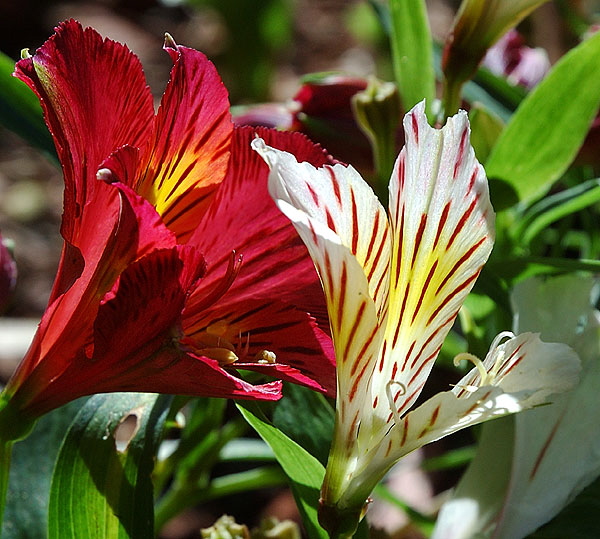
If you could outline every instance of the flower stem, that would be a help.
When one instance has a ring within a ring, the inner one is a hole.
[[[461,104],[461,93],[463,85],[463,81],[459,80],[446,78],[444,81],[443,94],[443,105],[444,119],[446,119],[458,112]]]
[[[8,440],[0,439],[0,534],[1,536],[2,525],[7,493],[8,489],[11,457],[13,442],[12,440]]]

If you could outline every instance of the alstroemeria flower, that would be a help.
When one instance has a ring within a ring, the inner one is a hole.
[[[467,355],[477,366],[454,387],[413,408],[424,386],[444,340],[492,248],[494,214],[490,204],[486,176],[470,145],[467,115],[463,111],[450,119],[441,131],[428,126],[422,102],[404,117],[406,145],[398,157],[390,183],[390,218],[368,186],[353,168],[339,165],[316,168],[307,163],[298,163],[292,155],[270,148],[258,139],[253,144],[272,168],[268,186],[280,209],[291,219],[309,249],[325,290],[337,362],[338,386],[335,433],[322,491],[320,519],[333,537],[350,535],[356,526],[366,499],[376,484],[399,458],[419,447],[462,428],[543,402],[549,394],[573,386],[579,366],[574,353],[564,345],[542,343],[536,335],[498,336],[484,362]]]
[[[139,62],[130,50],[71,20],[60,25],[53,36],[34,54],[18,62],[15,74],[38,94],[64,172],[65,186],[62,231],[65,243],[53,291],[31,348],[3,393],[2,404],[31,419],[74,398],[91,393],[115,391],[139,391],[276,400],[280,395],[280,381],[254,387],[237,376],[234,368],[252,369],[323,391],[334,392],[334,367],[329,339],[316,324],[327,319],[317,276],[303,244],[286,218],[277,209],[267,193],[268,168],[249,147],[256,131],[250,128],[233,129],[227,93],[213,65],[200,53],[167,40],[164,47],[175,63],[157,114]],[[317,166],[328,162],[327,155],[300,135],[256,130],[277,146],[298,152]]]

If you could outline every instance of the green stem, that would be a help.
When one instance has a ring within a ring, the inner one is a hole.
[[[11,440],[4,440],[0,439],[0,536],[1,534],[3,518],[9,481],[10,467],[12,448],[14,442]]]
[[[374,159],[376,181],[375,179],[376,194],[384,207],[387,206],[389,197],[388,186],[393,169],[395,158],[395,141],[394,139],[395,133],[391,133],[389,137],[383,136],[374,139],[371,143]]]
[[[446,119],[458,112],[461,104],[461,94],[463,83],[463,81],[452,79],[445,79],[443,89],[443,107],[444,119]]]

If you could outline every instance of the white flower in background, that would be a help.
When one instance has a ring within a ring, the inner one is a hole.
[[[468,539],[478,534],[499,539],[516,539],[528,535],[554,516],[600,474],[600,422],[598,418],[598,396],[600,392],[600,312],[594,308],[598,298],[594,279],[576,274],[546,280],[534,278],[517,285],[512,296],[516,331],[537,330],[544,339],[566,342],[579,354],[582,363],[581,382],[573,391],[553,397],[553,404],[484,426],[475,458],[453,494],[452,499],[442,507],[433,539]]]

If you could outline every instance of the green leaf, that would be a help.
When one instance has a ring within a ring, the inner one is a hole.
[[[325,471],[322,464],[299,445],[273,426],[264,415],[256,402],[245,402],[236,405],[246,420],[272,449],[279,463],[288,477],[308,535],[312,539],[322,538],[327,539],[328,535],[318,524],[317,511],[321,485],[323,480]]]
[[[43,150],[56,158],[53,140],[44,122],[41,107],[35,94],[21,81],[12,76],[15,64],[11,58],[0,52],[0,123],[23,138],[29,143]]]
[[[600,105],[600,70],[597,65],[600,54],[600,34],[596,34],[573,49],[558,62],[544,80],[525,98],[500,136],[486,164],[486,171],[491,181],[500,180],[512,188],[519,199],[529,201],[543,195],[566,170],[578,152]]]
[[[278,402],[273,415],[273,424],[288,436],[299,444],[324,465],[326,465],[333,431],[334,419],[334,410],[323,395],[309,389],[293,384],[285,384],[284,397]],[[300,409],[302,421],[298,421]]]
[[[533,239],[553,223],[567,216],[578,212],[590,206],[600,202],[600,179],[593,179],[545,198],[533,206],[523,218],[517,234],[517,239],[524,245],[530,244]]]
[[[118,393],[92,396],[77,415],[65,439],[59,455],[53,477],[50,498],[48,535],[50,539],[62,539],[66,537],[104,538],[153,537],[153,489],[150,475],[171,397],[138,393]],[[124,432],[127,427],[134,429],[129,433]],[[114,432],[119,434],[117,443]]]
[[[82,406],[81,400],[69,404],[51,412],[40,419],[31,434],[23,440],[14,444],[11,463],[10,480],[1,537],[5,539],[23,539],[35,537],[46,537],[48,502],[52,474],[57,454],[66,432],[77,412]]]
[[[505,258],[500,262],[494,262],[490,268],[505,279],[515,282],[537,275],[567,273],[580,271],[587,272],[596,273],[600,272],[600,261],[591,259],[574,259],[545,257],[523,256],[525,257]]]
[[[435,74],[433,64],[433,47],[425,3],[423,0],[390,0],[390,8],[392,24],[391,45],[395,77],[402,100],[403,108],[407,111],[425,98],[427,102],[427,109],[431,108],[435,94]]]

